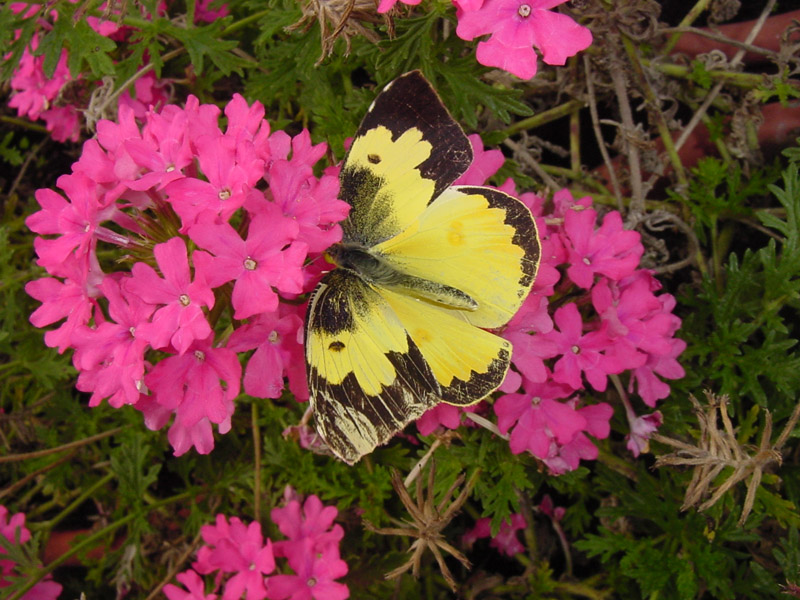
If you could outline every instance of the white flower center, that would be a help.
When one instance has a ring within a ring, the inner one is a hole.
[[[256,269],[257,265],[256,261],[249,257],[247,257],[244,261],[244,265],[245,269],[250,270],[252,271]]]
[[[574,344],[571,348],[571,350],[574,354],[578,354],[580,353],[580,349],[579,346],[575,345]]]
[[[219,192],[218,196],[220,200],[226,200],[231,197],[231,192],[227,187]]]
[[[279,340],[279,335],[277,331],[273,330],[268,336],[268,341],[272,344],[276,344]]]
[[[199,361],[204,361],[205,357],[205,353],[197,349],[194,353],[195,358]]]
[[[179,296],[179,300],[182,305],[184,306],[188,306],[191,302],[190,298],[187,294],[183,294]]]
[[[521,4],[518,9],[518,13],[520,17],[526,18],[530,16],[531,12],[531,6],[528,4]]]

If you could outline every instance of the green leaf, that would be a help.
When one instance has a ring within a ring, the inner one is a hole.
[[[225,40],[220,38],[224,20],[220,20],[206,26],[182,28],[171,24],[165,27],[166,31],[180,41],[188,52],[192,66],[198,74],[204,73],[206,58],[224,75],[229,75],[234,72],[242,75],[242,68],[250,63],[246,60],[232,53],[232,49],[238,47],[238,42],[231,40]]]

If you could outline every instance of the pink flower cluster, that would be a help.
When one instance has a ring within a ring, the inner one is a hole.
[[[676,300],[669,294],[656,295],[661,286],[650,271],[638,267],[643,251],[638,232],[625,230],[619,212],[607,211],[600,224],[589,197],[575,201],[566,189],[556,193],[549,211],[544,213],[544,200],[528,193],[520,196],[536,217],[542,241],[542,261],[532,293],[501,334],[514,344],[513,367],[500,389],[506,393],[493,404],[500,432],[508,435],[512,453],[528,451],[542,460],[554,474],[576,469],[581,459],[596,459],[598,450],[586,435],[599,439],[609,436],[612,407],[606,403],[581,406],[580,395],[588,386],[599,392],[606,391],[608,376],[629,373],[628,393],[635,391],[650,408],[669,394],[670,386],[661,379],[680,379],[685,373],[676,360],[687,344],[674,336],[682,321],[672,313]],[[476,161],[457,183],[480,185],[499,168],[503,159],[499,151],[484,151],[479,136],[471,136]],[[622,398],[631,429],[628,446],[635,455],[645,449],[648,436],[661,424],[660,412],[638,418],[626,398]],[[463,420],[437,407],[421,418],[425,432],[431,432],[437,420],[441,426],[456,428]],[[511,179],[500,188],[516,195]]]
[[[47,188],[35,194],[42,209],[28,218],[27,225],[39,235],[34,244],[39,263],[51,276],[27,284],[26,292],[43,303],[30,317],[37,327],[63,322],[45,335],[45,343],[62,351],[74,348],[73,362],[79,373],[77,388],[91,394],[90,407],[106,399],[113,408],[129,404],[143,413],[147,427],[159,430],[175,415],[167,436],[177,456],[194,446],[202,454],[214,447],[212,424],[222,433],[230,430],[235,398],[240,392],[242,372],[237,353],[254,350],[244,375],[244,390],[252,396],[278,398],[286,376],[297,399],[307,399],[301,336],[303,307],[279,302],[279,296],[293,299],[314,285],[304,261],[309,254],[318,254],[342,237],[338,222],[345,217],[350,206],[337,199],[338,179],[334,171],[317,178],[312,169],[325,152],[325,144],[312,145],[307,130],[293,138],[281,131],[271,132],[260,103],[250,105],[238,94],[225,106],[226,128],[219,127],[220,109],[190,97],[184,109],[174,105],[146,112],[140,124],[130,106],[120,105],[118,122],[100,121],[96,138],[86,142],[71,174],[60,177],[57,184],[63,195]]]
[[[469,41],[488,34],[488,39],[480,41],[477,46],[476,59],[483,65],[503,69],[522,79],[530,79],[536,75],[538,57],[534,47],[541,52],[543,62],[552,65],[565,65],[566,59],[587,48],[592,42],[592,35],[589,29],[578,24],[568,16],[551,10],[567,0],[452,0],[457,9],[458,23],[456,33],[462,39]],[[378,9],[379,14],[387,12],[396,4],[397,0],[381,0]],[[422,0],[401,0],[404,4],[417,5]]]
[[[44,72],[45,55],[36,55],[41,36],[37,31],[32,38],[10,80],[12,91],[9,106],[17,109],[18,115],[33,120],[43,119],[54,140],[61,142],[78,141],[82,124],[81,111],[85,107],[86,97],[76,101],[67,99],[89,96],[93,83],[72,77],[67,66],[69,53],[63,48],[53,75],[49,78]],[[136,80],[134,86],[135,98],[126,90],[120,95],[119,104],[132,107],[139,118],[143,117],[149,105],[166,104],[165,82],[159,80],[150,72]],[[86,23],[100,35],[123,42],[133,30],[129,27],[121,27],[112,21],[89,16]],[[209,8],[213,0],[203,0],[196,5],[195,20],[212,21],[227,14],[227,8],[224,4],[218,9]],[[41,5],[16,2],[10,5],[13,13],[23,13],[23,18],[33,18],[41,11]],[[39,17],[36,24],[44,31],[52,29],[52,23]],[[163,13],[167,6],[162,3],[158,10]],[[56,11],[50,11],[53,20],[58,18]],[[98,10],[107,10],[104,3]],[[117,13],[117,9],[111,8],[110,13]],[[79,0],[69,0],[74,3]]]
[[[17,513],[9,517],[9,512],[5,506],[0,505],[0,535],[12,545],[25,544],[31,539],[31,533],[25,526],[25,514]],[[62,591],[62,586],[52,580],[51,576],[47,575],[44,580],[37,583],[23,596],[21,600],[55,600]],[[11,587],[13,579],[23,577],[17,571],[17,563],[7,558],[0,558],[0,589]],[[0,544],[0,557],[7,554],[6,549]]]
[[[291,499],[284,508],[274,508],[270,516],[287,539],[279,541],[264,540],[260,526],[256,521],[246,525],[235,516],[228,520],[224,515],[218,514],[215,525],[204,525],[200,531],[205,544],[199,549],[193,568],[178,575],[177,580],[185,586],[185,590],[173,584],[166,585],[164,590],[168,600],[215,600],[222,590],[222,600],[235,600],[244,596],[249,600],[342,600],[350,597],[347,585],[334,581],[349,572],[347,565],[339,556],[339,545],[344,533],[342,527],[333,523],[338,513],[334,506],[324,506],[317,496],[311,495],[302,506],[298,499]],[[277,558],[285,558],[293,574],[274,574]],[[206,594],[206,585],[201,575],[214,575],[212,592]]]

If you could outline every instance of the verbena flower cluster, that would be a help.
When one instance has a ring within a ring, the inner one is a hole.
[[[348,565],[340,558],[339,544],[344,534],[342,527],[334,522],[338,512],[334,506],[324,506],[317,496],[310,495],[302,505],[298,498],[291,499],[284,508],[274,508],[271,513],[272,520],[287,539],[279,541],[264,540],[259,523],[255,522],[246,525],[237,517],[228,518],[218,514],[215,525],[205,525],[200,529],[204,544],[199,550],[193,568],[178,574],[176,578],[183,586],[168,584],[164,590],[168,600],[215,600],[222,591],[221,600],[235,600],[244,597],[250,600],[343,600],[349,597],[349,590],[346,585],[335,581],[348,573]],[[285,567],[276,573],[276,558],[285,560],[293,574],[285,574]],[[207,592],[207,581],[211,575],[211,591]]]
[[[25,544],[31,539],[31,534],[25,525],[25,514],[19,513],[11,515],[5,506],[0,505],[0,535],[10,544],[14,546]],[[52,580],[51,575],[47,575],[44,580],[37,583],[27,592],[22,596],[22,600],[54,600],[61,594],[62,586]],[[22,578],[24,576],[17,570],[18,564],[10,558],[1,558],[9,554],[3,544],[0,544],[0,590],[10,587],[14,579]]]
[[[580,459],[596,459],[598,450],[586,435],[599,439],[608,437],[613,409],[608,403],[584,404],[581,400],[588,388],[601,392],[606,390],[609,375],[629,373],[628,393],[636,392],[649,408],[669,394],[669,385],[660,378],[677,379],[685,374],[677,359],[687,344],[674,336],[682,321],[672,313],[676,300],[669,294],[656,295],[661,286],[650,271],[639,266],[643,251],[639,233],[624,229],[619,211],[606,212],[600,224],[590,197],[575,200],[566,189],[555,193],[551,206],[532,193],[517,194],[512,179],[499,188],[520,198],[534,213],[542,241],[542,260],[531,294],[501,334],[513,344],[512,369],[500,389],[504,394],[492,404],[500,433],[508,434],[511,451],[516,454],[526,451],[541,459],[555,475],[577,468]],[[503,165],[503,154],[496,150],[484,151],[479,135],[470,136],[476,159],[457,184],[481,185]],[[484,403],[464,409],[442,404],[429,411],[417,422],[420,433],[427,435],[439,426],[454,429],[469,421],[463,413],[487,411]],[[631,432],[627,446],[636,456],[646,448],[648,436],[662,423],[659,411],[639,418],[626,397],[622,397]]]
[[[100,121],[97,138],[87,141],[71,172],[56,181],[63,195],[46,188],[35,193],[42,210],[28,217],[27,225],[39,235],[34,244],[39,263],[52,276],[28,283],[25,290],[43,304],[30,317],[35,326],[63,323],[45,335],[45,343],[62,351],[74,348],[73,362],[79,373],[77,388],[90,394],[90,407],[106,399],[112,407],[131,405],[143,413],[148,427],[159,430],[174,416],[167,436],[177,456],[193,447],[206,454],[214,447],[212,425],[227,433],[242,382],[242,370],[237,353],[254,350],[243,375],[244,390],[252,396],[278,399],[288,376],[290,389],[298,399],[307,399],[301,331],[304,308],[297,303],[279,302],[279,295],[290,301],[314,285],[314,267],[303,268],[306,256],[318,254],[341,238],[340,222],[350,206],[337,199],[338,179],[335,170],[316,178],[312,169],[325,152],[325,144],[312,145],[307,130],[293,138],[281,131],[271,132],[261,104],[250,105],[238,94],[225,108],[226,130],[219,128],[220,108],[189,98],[185,109],[172,105],[146,113],[141,126],[129,106],[120,106],[118,122]]]
[[[592,42],[592,35],[589,29],[580,25],[568,16],[551,10],[567,0],[452,0],[457,10],[458,25],[455,32],[461,39],[469,41],[485,35],[490,36],[478,43],[476,53],[477,61],[486,66],[501,68],[523,79],[530,79],[536,75],[538,58],[534,47],[541,52],[543,62],[552,65],[564,65],[567,58],[587,48]],[[398,0],[381,0],[378,9],[380,13],[388,12]],[[417,5],[421,0],[399,0],[408,5]]]
[[[325,144],[312,145],[307,130],[293,138],[281,131],[271,132],[261,105],[236,96],[225,108],[226,128],[219,128],[220,109],[191,97],[184,109],[171,105],[146,112],[140,125],[130,107],[121,105],[118,122],[100,121],[97,138],[86,142],[81,157],[57,183],[63,195],[48,189],[37,190],[36,198],[43,209],[29,217],[26,224],[39,235],[34,244],[39,263],[51,276],[27,284],[28,293],[43,303],[30,318],[39,327],[62,322],[44,336],[46,344],[62,352],[71,347],[80,390],[90,394],[90,407],[107,400],[112,407],[130,405],[143,413],[147,427],[157,430],[171,421],[168,438],[177,456],[193,448],[204,454],[214,449],[213,425],[222,433],[229,431],[239,389],[257,398],[279,398],[287,385],[297,400],[308,399],[302,344],[303,305],[300,296],[312,290],[325,266],[319,254],[342,237],[339,225],[350,207],[338,198],[337,168],[329,167],[317,178],[313,168],[326,152]],[[493,407],[500,432],[508,434],[512,453],[531,451],[556,474],[576,468],[580,459],[594,459],[598,451],[587,436],[607,437],[612,406],[581,402],[585,386],[604,392],[609,374],[630,373],[629,384],[650,407],[670,392],[663,380],[683,376],[676,358],[685,345],[673,335],[681,323],[672,313],[673,297],[655,294],[660,286],[649,271],[638,267],[643,250],[637,233],[623,229],[620,213],[608,211],[599,227],[589,198],[574,201],[567,191],[557,192],[551,209],[544,214],[544,200],[528,193],[520,196],[538,219],[544,254],[533,292],[502,334],[514,344],[513,366]],[[476,160],[457,184],[482,184],[504,161],[500,151],[484,151],[477,136],[472,136]],[[659,413],[639,418],[626,403],[632,431],[629,446],[637,455],[660,422]],[[462,424],[462,409],[441,405],[419,420],[420,432],[428,433],[440,425],[453,428]],[[239,354],[252,352],[242,373]],[[512,180],[500,188],[516,195]]]

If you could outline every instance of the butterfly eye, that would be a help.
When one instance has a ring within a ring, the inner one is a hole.
[[[381,158],[379,155],[375,154],[370,154],[367,156],[367,160],[372,164],[377,164],[381,162]]]
[[[328,348],[332,351],[335,352],[339,352],[345,348],[345,344],[343,342],[339,341],[333,341],[335,342],[331,342]]]

